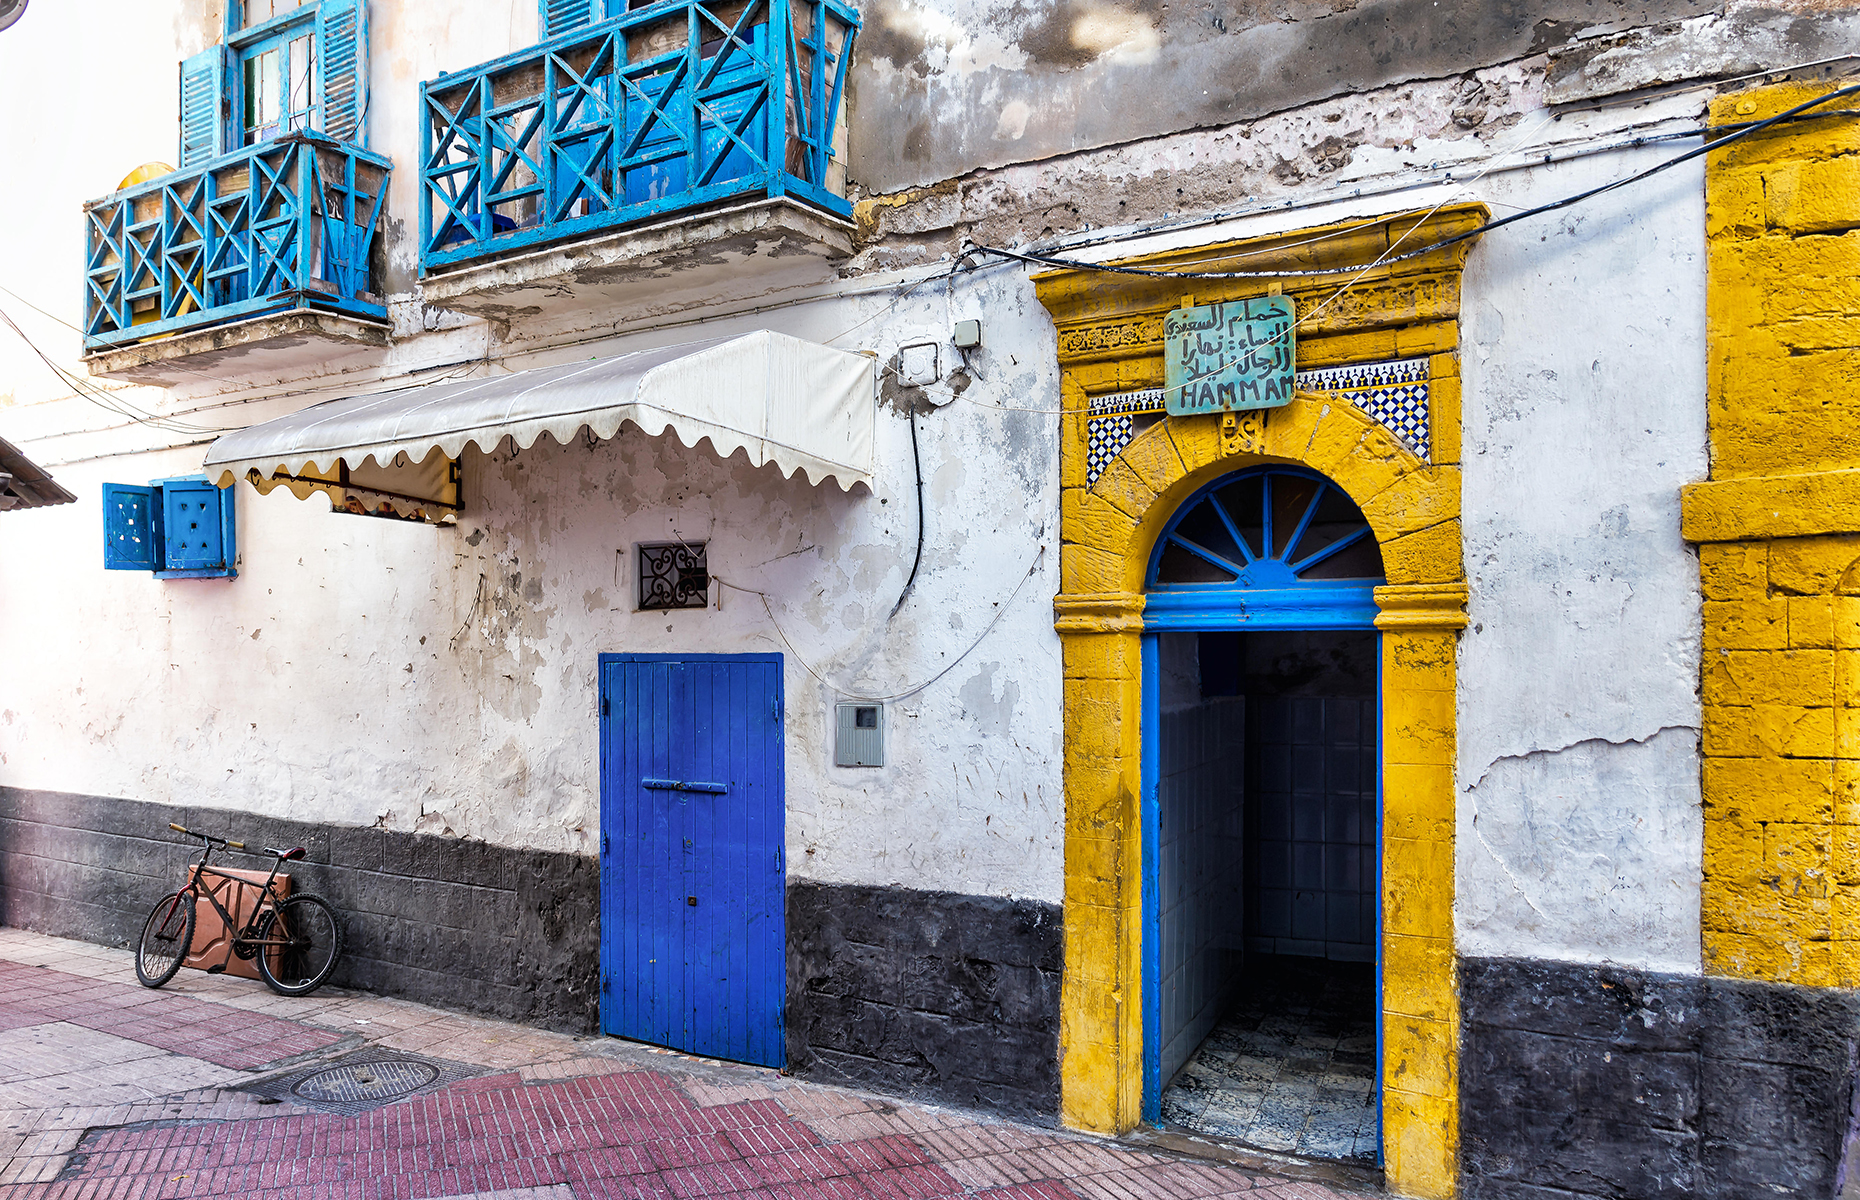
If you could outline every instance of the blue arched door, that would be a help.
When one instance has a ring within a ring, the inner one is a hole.
[[[1164,1089],[1186,1063],[1183,1079],[1201,1068],[1198,1051],[1246,979],[1248,949],[1264,944],[1290,954],[1374,955],[1379,939],[1380,778],[1374,589],[1384,581],[1379,547],[1362,512],[1346,493],[1319,473],[1290,466],[1263,466],[1220,478],[1185,500],[1154,546],[1146,580],[1143,735],[1144,1111],[1153,1124],[1164,1121]],[[1296,702],[1247,693],[1242,662],[1285,646],[1315,644],[1351,646],[1357,685],[1348,697]],[[1302,923],[1312,905],[1334,909],[1317,940],[1261,938],[1260,933],[1309,933],[1288,915],[1295,900]],[[1309,797],[1261,772],[1261,756],[1299,765],[1300,781],[1321,780]],[[1352,1157],[1316,1142],[1296,1149],[1326,1157]],[[1362,1018],[1379,1006],[1379,970]],[[1361,1158],[1375,1131],[1358,1134],[1354,1156]],[[1380,1053],[1369,1086],[1379,1094]],[[1184,1109],[1172,1099],[1172,1123]]]

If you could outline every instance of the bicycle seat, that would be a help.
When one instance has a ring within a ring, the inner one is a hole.
[[[285,850],[279,850],[267,847],[266,852],[277,856],[283,861],[294,861],[304,858],[307,853],[306,847],[300,846]]]

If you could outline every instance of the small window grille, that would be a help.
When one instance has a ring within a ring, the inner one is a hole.
[[[836,766],[880,766],[884,765],[883,726],[883,704],[857,702],[837,704]]]
[[[704,608],[708,606],[710,579],[707,568],[706,542],[677,542],[669,543],[642,544],[638,547],[639,605],[640,610],[658,610]]]

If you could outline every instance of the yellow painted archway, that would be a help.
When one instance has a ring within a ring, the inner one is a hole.
[[[1144,576],[1155,541],[1179,505],[1212,479],[1248,466],[1272,462],[1300,465],[1328,476],[1358,503],[1379,541],[1388,583],[1376,591],[1382,660],[1384,835],[1382,848],[1383,1090],[1384,1165],[1389,1188],[1403,1195],[1450,1196],[1456,1183],[1458,1014],[1453,927],[1456,644],[1466,598],[1460,535],[1458,308],[1465,243],[1369,272],[1285,278],[1298,313],[1298,369],[1425,358],[1431,443],[1428,461],[1342,394],[1301,392],[1285,407],[1248,413],[1157,419],[1107,461],[1093,462],[1088,422],[1092,398],[1162,386],[1162,316],[1179,304],[1237,300],[1273,291],[1267,279],[1196,281],[1194,297],[1181,296],[1182,282],[1066,270],[1036,277],[1037,292],[1058,326],[1063,398],[1061,591],[1054,606],[1064,656],[1066,953],[1060,1038],[1062,1121],[1075,1128],[1119,1134],[1139,1123],[1142,1102],[1141,645]],[[1482,223],[1484,209],[1465,205],[1427,215],[1321,229],[1137,260],[1161,269],[1258,271],[1320,270],[1366,263],[1394,247],[1422,246]]]

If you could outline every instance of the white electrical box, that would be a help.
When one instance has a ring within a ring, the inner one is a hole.
[[[909,386],[924,386],[936,383],[940,377],[938,348],[936,344],[926,342],[901,347],[898,356],[898,375],[900,383]]]
[[[836,765],[846,767],[882,766],[884,762],[884,705],[876,703],[839,703],[836,707]]]

